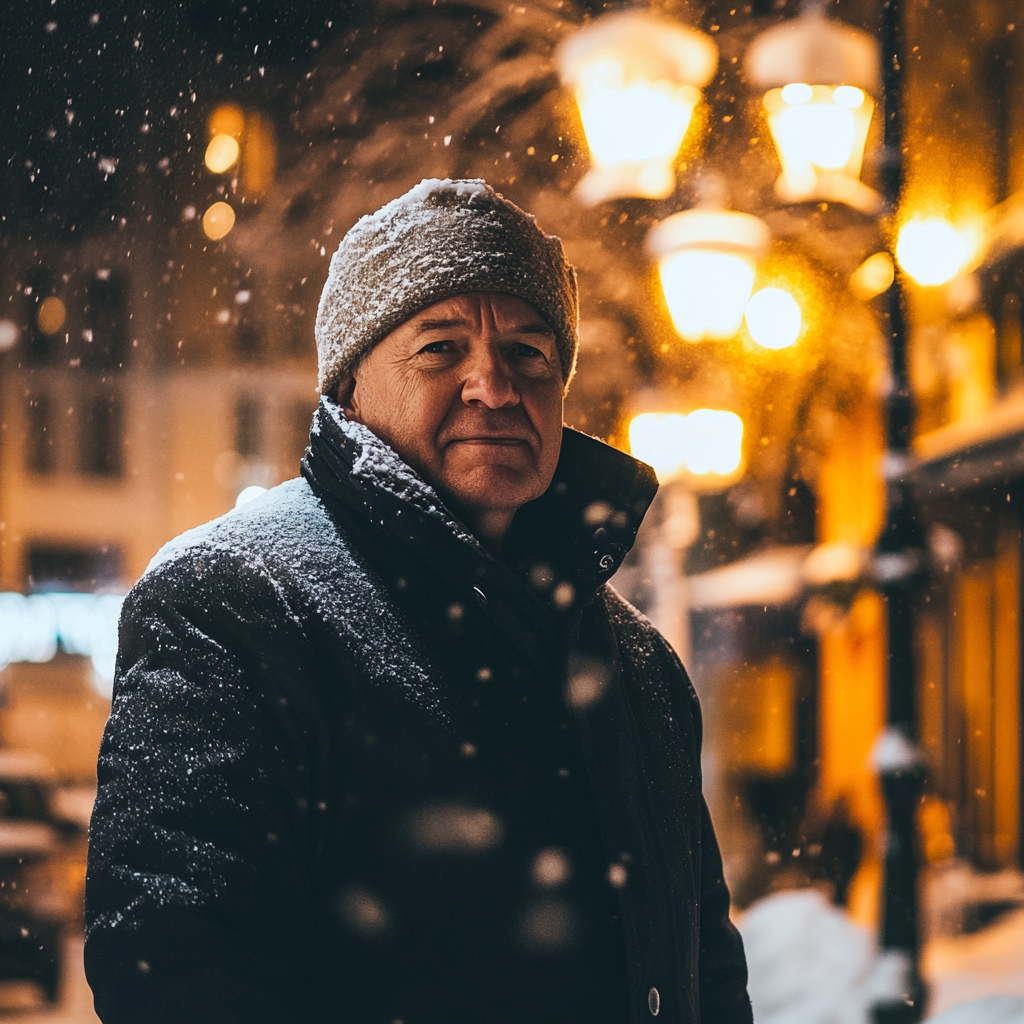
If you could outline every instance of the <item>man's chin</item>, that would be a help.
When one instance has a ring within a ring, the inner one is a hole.
[[[536,471],[531,466],[529,470],[499,462],[488,462],[464,468],[446,475],[445,488],[460,506],[478,509],[516,507],[539,496],[542,490]]]

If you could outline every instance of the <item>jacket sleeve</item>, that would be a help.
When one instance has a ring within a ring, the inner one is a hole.
[[[723,872],[722,860],[707,805],[702,797],[702,842],[700,935],[700,970],[699,975],[701,1019],[709,1024],[752,1024],[752,1008],[747,992],[747,969],[741,936],[729,918],[730,898]]]
[[[213,555],[181,558],[145,576],[129,595],[122,615],[117,678],[98,764],[98,794],[91,825],[86,895],[86,971],[100,1018],[107,1023],[299,1021],[302,1017],[303,951],[311,845],[309,729],[302,726],[302,651],[300,627],[266,574],[244,559]]]

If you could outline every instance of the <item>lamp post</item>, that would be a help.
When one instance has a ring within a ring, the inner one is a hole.
[[[894,259],[894,281],[884,294],[891,380],[886,403],[886,453],[884,459],[886,515],[875,553],[874,568],[887,608],[887,725],[874,750],[887,808],[880,936],[881,953],[890,983],[872,1008],[875,1024],[901,1024],[922,1019],[927,994],[919,969],[918,878],[916,817],[923,780],[923,765],[917,742],[913,621],[915,594],[924,573],[923,543],[917,520],[910,471],[914,406],[908,371],[903,271]],[[884,0],[881,17],[881,63],[884,103],[884,136],[880,166],[884,215],[888,220],[889,247],[895,247],[895,221],[904,181],[902,94],[905,57],[901,0]]]
[[[592,161],[590,170],[577,187],[579,197],[589,205],[620,196],[660,199],[670,196],[676,187],[673,163],[688,129],[702,90],[717,68],[718,50],[710,38],[699,32],[646,14],[628,12],[601,18],[563,42],[557,54],[562,79],[574,92]]]

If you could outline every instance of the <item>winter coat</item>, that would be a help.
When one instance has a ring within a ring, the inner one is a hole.
[[[113,705],[101,748],[86,890],[86,972],[104,1022],[201,1021],[639,1023],[750,1024],[742,943],[731,922],[719,851],[701,793],[699,707],[681,663],[657,631],[609,586],[656,488],[650,468],[569,429],[550,490],[516,515],[500,561],[490,555],[393,451],[322,399],[302,476],[166,545],[124,602]]]

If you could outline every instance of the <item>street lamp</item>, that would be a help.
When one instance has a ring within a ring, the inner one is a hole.
[[[704,483],[732,482],[742,464],[743,420],[730,410],[696,409],[689,414],[650,412],[639,414],[630,421],[628,433],[631,454],[655,468],[660,482],[667,483],[685,474],[705,478]]]
[[[868,34],[824,17],[819,4],[807,4],[803,15],[770,28],[753,42],[746,55],[747,78],[758,88],[766,90],[763,99],[769,126],[783,168],[775,191],[784,202],[816,200],[838,201],[869,214],[880,210],[879,195],[858,180],[874,105],[873,96],[880,93],[877,46]]]
[[[686,134],[703,88],[714,74],[718,59],[717,48],[710,38],[694,30],[644,14],[628,12],[603,18],[564,41],[557,54],[561,78],[574,92],[593,165],[577,187],[580,198],[590,205],[615,197],[626,196],[655,199],[669,197],[675,188],[674,160]]]
[[[647,249],[657,260],[664,295],[676,330],[687,341],[696,342],[706,338],[721,339],[732,337],[740,327],[752,291],[757,262],[771,241],[767,224],[752,215],[721,209],[694,209],[672,215],[653,228],[647,237]]]

